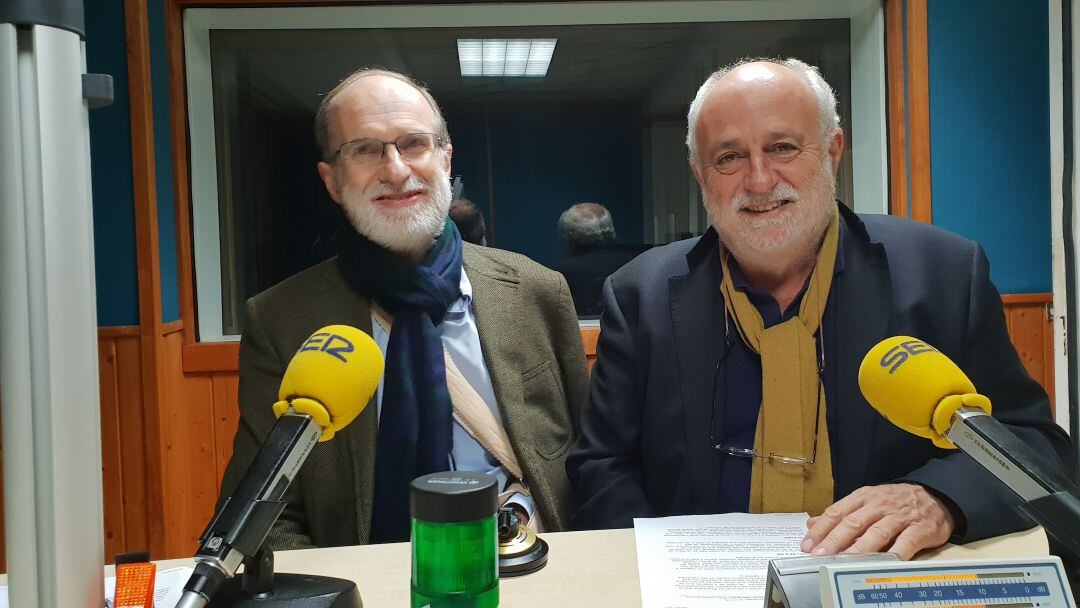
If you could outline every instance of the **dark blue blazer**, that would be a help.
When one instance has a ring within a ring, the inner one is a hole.
[[[833,395],[828,395],[827,416],[837,500],[862,486],[901,481],[917,482],[949,498],[962,515],[955,540],[965,542],[1030,527],[1033,523],[1014,509],[1019,499],[966,454],[935,448],[930,441],[899,430],[871,408],[860,392],[857,377],[860,360],[875,343],[892,335],[909,335],[928,341],[960,366],[981,393],[991,398],[996,418],[1073,478],[1068,437],[1052,420],[1047,394],[1026,372],[1007,334],[1001,297],[989,279],[989,263],[980,245],[929,225],[877,214],[858,216],[841,205],[844,270],[834,279],[828,304],[834,317]],[[630,527],[633,518],[717,512],[719,460],[709,443],[713,367],[725,348],[716,232],[711,229],[704,236],[649,250],[612,275],[604,286],[604,311],[589,397],[582,415],[581,435],[566,464],[575,493],[576,511],[570,526],[580,529]]]

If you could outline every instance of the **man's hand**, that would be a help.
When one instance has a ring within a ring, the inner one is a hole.
[[[918,551],[944,544],[952,534],[955,523],[951,514],[944,504],[921,486],[913,484],[888,484],[860,488],[827,508],[821,516],[812,517],[807,521],[808,532],[801,545],[802,551],[818,555],[840,553],[861,553],[887,551],[898,553],[903,560],[911,559]]]

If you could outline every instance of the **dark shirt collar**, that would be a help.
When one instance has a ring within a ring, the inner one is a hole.
[[[810,277],[808,276],[802,288],[786,311],[781,311],[779,304],[768,291],[751,286],[747,281],[737,261],[733,256],[729,256],[728,260],[734,288],[747,294],[748,298],[758,311],[766,328],[784,322],[797,315],[801,300],[809,285]],[[844,236],[846,229],[845,222],[841,219],[839,237],[833,275],[835,277],[841,274],[844,268]]]

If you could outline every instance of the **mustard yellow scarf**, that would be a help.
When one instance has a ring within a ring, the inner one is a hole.
[[[839,239],[839,217],[837,213],[827,230],[809,284],[802,298],[797,316],[766,329],[758,311],[746,294],[734,288],[726,254],[722,256],[723,270],[722,290],[727,314],[732,317],[744,342],[762,358],[762,401],[757,423],[754,446],[756,454],[808,459],[817,454],[813,464],[781,463],[779,458],[755,458],[752,467],[749,510],[753,513],[786,512],[806,512],[816,516],[833,502],[833,482],[830,447],[826,423],[824,387],[819,372],[821,362],[815,334],[819,329],[832,282]]]

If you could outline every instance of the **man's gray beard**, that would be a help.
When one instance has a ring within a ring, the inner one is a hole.
[[[365,191],[359,191],[347,184],[342,191],[342,207],[352,226],[361,234],[382,247],[408,257],[416,258],[426,254],[443,229],[451,201],[452,193],[447,172],[440,169],[436,172],[435,184],[426,184],[413,174],[402,187],[397,188],[381,183]],[[383,195],[417,189],[426,190],[429,200],[416,206],[402,209],[381,209],[372,200]]]
[[[820,169],[800,192],[786,182],[778,183],[769,193],[762,195],[748,195],[740,193],[730,201],[719,201],[730,208],[741,208],[745,203],[742,198],[759,198],[763,201],[791,198],[794,193],[795,204],[806,205],[814,212],[807,217],[800,214],[791,214],[781,220],[788,237],[778,242],[768,242],[762,239],[756,239],[754,234],[732,234],[722,226],[713,210],[714,206],[707,192],[703,193],[706,198],[706,212],[725,246],[742,264],[773,265],[787,258],[791,261],[806,256],[815,255],[821,239],[835,212],[835,181],[832,171],[832,158],[826,154]]]

